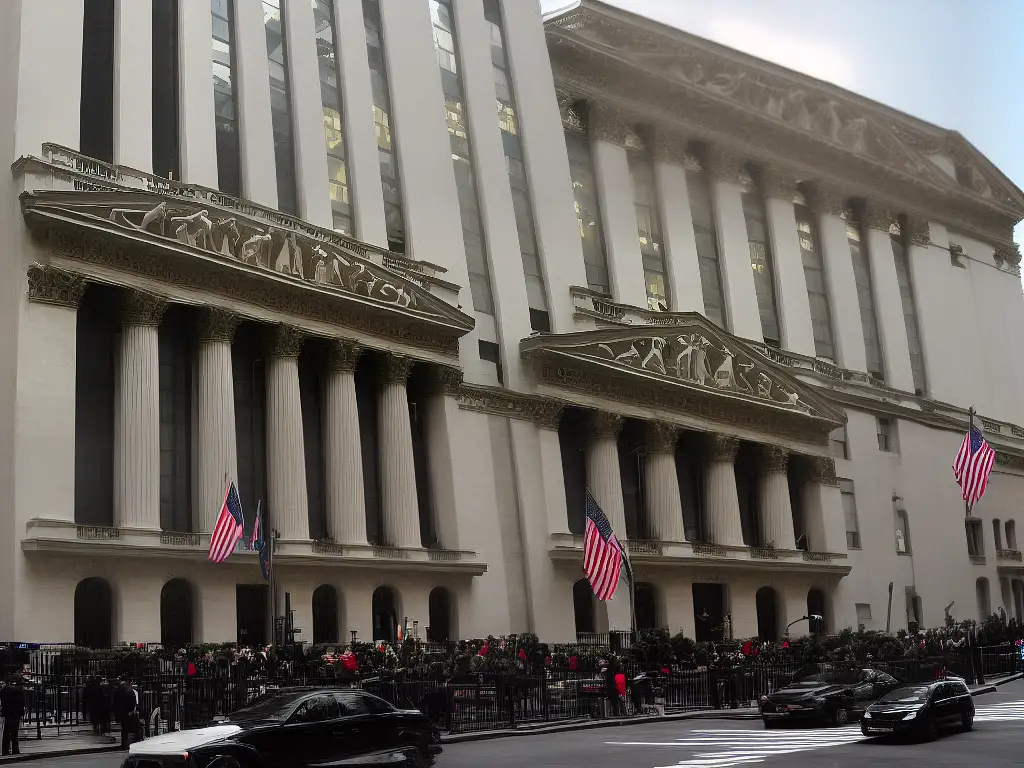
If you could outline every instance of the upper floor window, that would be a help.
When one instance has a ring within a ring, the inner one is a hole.
[[[834,429],[829,435],[830,453],[834,458],[849,459],[847,429],[845,425]]]
[[[263,5],[266,47],[270,77],[271,119],[273,132],[277,183],[278,209],[285,213],[297,214],[297,196],[293,131],[291,123],[287,44],[284,26],[286,21],[281,9],[281,0],[263,0]]]
[[[835,360],[830,306],[816,221],[813,213],[805,204],[797,203],[794,208],[806,286],[809,300],[816,356],[830,360]]]
[[[153,173],[158,177],[180,179],[178,127],[178,0],[154,0],[152,20],[152,131]]]
[[[841,479],[839,484],[846,529],[847,547],[851,549],[860,549],[861,545],[859,533],[859,526],[853,481]]]
[[[911,549],[909,525],[909,519],[907,511],[902,508],[897,508],[895,515],[895,540],[897,552],[903,554],[911,554]]]
[[[233,0],[211,0],[212,31],[213,94],[214,100],[218,179],[218,187],[222,192],[241,197],[240,147],[235,75],[234,14]]]
[[[879,451],[897,453],[898,451],[898,445],[896,424],[894,420],[889,418],[880,417],[876,419],[876,431]]]
[[[994,540],[995,550],[998,551],[1003,549],[1002,534],[1002,528],[1001,521],[997,518],[992,520],[992,524]]]
[[[648,307],[655,311],[668,311],[668,298],[664,251],[653,164],[646,152],[634,151],[628,154],[629,166],[634,192],[634,203],[637,221],[639,243],[645,279]]]
[[[860,226],[855,222],[847,219],[847,238],[850,249],[860,311],[862,331],[865,345],[867,371],[875,378],[884,381],[885,377],[873,293],[872,276],[865,245],[862,241]]]
[[[725,329],[725,295],[722,282],[716,228],[711,194],[707,174],[697,169],[687,169],[686,176],[689,201],[701,280],[701,285],[706,317],[720,327]]]
[[[1015,520],[1007,520],[1005,523],[1005,542],[1007,550],[1017,551],[1017,544],[1015,528]]]
[[[610,294],[610,287],[596,182],[590,143],[586,136],[566,129],[565,139],[573,187],[575,208],[578,221],[588,285],[590,289],[603,294]]]
[[[353,235],[352,208],[346,164],[345,130],[343,116],[343,101],[339,81],[338,59],[336,45],[336,30],[333,0],[312,0],[316,46],[328,168],[329,191],[332,214],[332,226],[337,232]]]
[[[981,520],[974,518],[969,518],[965,520],[965,531],[969,556],[977,558],[984,557],[984,551],[983,533]]]
[[[114,162],[114,61],[115,39],[115,0],[84,0],[81,82],[80,125],[80,150],[82,154],[109,163]]]
[[[916,313],[916,306],[912,283],[907,249],[901,232],[895,227],[891,232],[891,240],[906,329],[914,387],[918,394],[923,395],[926,391],[926,381],[922,347]]]
[[[760,190],[749,173],[744,172],[741,180],[742,190],[742,204],[749,248],[749,252],[764,342],[772,346],[780,347],[781,339],[775,297],[773,257],[768,236],[764,203]]]

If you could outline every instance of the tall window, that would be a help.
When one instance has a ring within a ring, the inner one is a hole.
[[[745,172],[742,181],[742,203],[747,233],[750,256],[764,342],[775,347],[780,345],[780,336],[774,285],[774,265],[767,232],[764,202],[760,191],[753,179]]]
[[[234,69],[233,12],[233,0],[211,0],[212,26],[213,91],[214,99],[218,179],[218,186],[221,191],[236,196],[241,196],[240,151]]]
[[[922,347],[916,313],[916,307],[910,272],[907,249],[900,228],[894,225],[890,230],[890,234],[908,341],[913,382],[916,391],[920,394],[926,393],[926,381]]]
[[[639,243],[644,272],[648,306],[653,311],[668,311],[668,299],[664,251],[653,165],[649,156],[645,152],[633,151],[628,154],[629,166],[634,192],[634,204],[637,221]]]
[[[153,171],[156,176],[180,179],[178,131],[178,4],[177,0],[154,0],[152,24],[152,52],[153,58],[152,81],[152,117]]]
[[[353,235],[351,202],[346,167],[345,135],[342,115],[343,107],[338,74],[333,0],[312,0],[316,40],[316,44],[328,167],[329,190],[332,213],[332,225],[335,231]]]
[[[858,517],[854,491],[854,485],[852,481],[840,479],[839,484],[846,528],[847,548],[852,549],[860,549],[861,545],[860,541]]]
[[[463,235],[473,306],[476,311],[488,314],[494,314],[493,300],[489,269],[471,151],[463,83],[461,78],[454,17],[450,0],[430,0],[434,39],[445,100],[447,123],[461,215]]]
[[[490,28],[491,53],[499,122],[513,202],[520,248],[524,270],[532,329],[538,331],[550,331],[543,274],[541,270],[530,192],[526,172],[523,148],[519,136],[519,126],[512,84],[512,75],[505,45],[502,11],[499,0],[484,0],[484,13]]]
[[[271,114],[274,141],[277,182],[278,210],[293,214],[297,213],[297,199],[294,144],[290,113],[287,48],[284,28],[285,20],[281,12],[281,0],[263,0],[264,22],[270,78]]]
[[[867,372],[881,381],[885,378],[882,361],[881,348],[873,295],[872,275],[865,246],[862,240],[860,228],[856,222],[847,220],[847,238],[850,249],[861,317],[861,322],[865,345]]]
[[[965,521],[965,529],[968,551],[970,557],[977,558],[984,557],[984,551],[983,532],[981,520],[976,518],[967,518]]]
[[[815,217],[806,205],[796,204],[794,208],[805,279],[809,300],[816,356],[831,360],[835,359],[829,300],[825,280],[823,262]]]
[[[583,251],[588,287],[602,294],[610,294],[610,288],[595,175],[590,143],[586,136],[566,128],[565,139],[573,187],[575,207]]]
[[[84,10],[80,118],[80,149],[82,154],[106,162],[113,162],[114,28],[114,0],[85,0]]]
[[[829,436],[830,453],[834,458],[849,459],[847,429],[845,425],[834,429]]]
[[[725,296],[722,284],[717,237],[710,189],[707,174],[698,170],[688,169],[686,173],[687,187],[698,259],[706,317],[720,327],[725,328]]]
[[[363,15],[367,44],[378,152],[384,200],[386,227],[389,249],[399,253],[406,253],[405,227],[397,158],[392,134],[391,105],[388,79],[384,53],[384,41],[378,0],[363,0]]]

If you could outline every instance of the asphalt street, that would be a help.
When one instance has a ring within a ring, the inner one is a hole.
[[[759,721],[695,720],[644,724],[547,734],[531,735],[447,745],[437,764],[438,768],[619,768],[725,768],[754,765],[770,768],[860,768],[864,765],[904,767],[910,759],[914,765],[949,766],[981,765],[986,767],[1020,765],[1024,736],[1024,681],[1018,681],[976,698],[977,715],[974,732],[948,734],[929,744],[890,743],[864,740],[857,725],[845,728],[802,728],[765,731]],[[117,768],[123,756],[105,754],[27,763],[62,768]]]

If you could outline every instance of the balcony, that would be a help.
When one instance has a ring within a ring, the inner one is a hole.
[[[999,549],[997,552],[997,560],[1001,561],[1022,562],[1024,558],[1021,551],[1014,549]]]

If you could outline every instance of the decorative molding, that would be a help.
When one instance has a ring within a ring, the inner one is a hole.
[[[905,228],[908,236],[908,240],[911,245],[926,247],[931,244],[930,231],[930,226],[928,220],[922,217],[914,215],[909,215],[906,217]]]
[[[803,456],[803,463],[807,470],[805,477],[805,482],[834,486],[838,486],[839,482],[836,475],[835,462],[834,458],[830,456]]]
[[[808,192],[807,199],[808,207],[815,213],[821,215],[829,215],[845,217],[850,207],[847,195],[838,188],[822,182],[813,182],[805,185]]]
[[[620,414],[603,410],[596,410],[590,414],[588,438],[593,441],[616,439],[624,424],[624,417]]]
[[[241,319],[237,314],[220,308],[212,307],[203,307],[198,310],[197,330],[199,342],[212,342],[231,343]]]
[[[159,326],[168,304],[165,298],[141,291],[132,289],[127,289],[121,293],[120,315],[122,324],[126,326],[146,326],[155,327]]]
[[[797,183],[798,179],[796,173],[779,167],[769,166],[760,169],[757,180],[763,196],[770,199],[778,199],[791,202],[798,193]]]
[[[287,324],[280,324],[268,328],[266,338],[266,350],[269,358],[299,358],[305,336],[301,330]]]
[[[566,403],[562,401],[514,392],[506,389],[475,386],[463,384],[460,394],[460,407],[468,410],[533,422],[542,428],[557,430]]]
[[[646,429],[646,443],[650,453],[674,454],[682,429],[679,425],[659,421],[647,422]]]
[[[186,547],[198,547],[200,542],[200,536],[196,533],[161,531],[159,539],[159,543],[163,546]]]
[[[440,387],[441,393],[447,396],[457,397],[461,394],[463,382],[464,374],[462,369],[449,366],[437,365],[433,367]]]
[[[860,220],[867,228],[872,229],[889,232],[894,218],[891,212],[886,208],[875,202],[868,201],[864,203],[861,213]]]
[[[83,540],[120,540],[122,536],[121,528],[108,526],[80,525],[76,525],[76,538]]]
[[[580,101],[567,92],[559,90],[556,94],[561,118],[564,131],[583,137],[587,137],[587,123],[579,108]]]
[[[596,101],[590,101],[588,108],[588,127],[594,139],[605,141],[621,146],[626,146],[628,138],[633,132],[628,115],[624,110],[612,104]]]
[[[997,451],[996,455],[995,464],[1002,467],[1024,471],[1024,456],[1006,453]]]
[[[688,138],[682,133],[661,129],[651,132],[650,146],[652,156],[654,160],[679,166],[688,169],[699,170],[701,166],[698,160],[688,150]]]
[[[739,439],[735,437],[728,435],[714,433],[705,436],[705,441],[706,449],[709,461],[716,462],[734,462],[737,456],[739,448]]]
[[[727,147],[715,145],[707,150],[706,155],[708,170],[715,180],[732,183],[740,184],[745,173],[746,159],[735,151]]]
[[[332,339],[329,348],[327,358],[327,366],[329,371],[338,372],[354,372],[363,351],[361,345],[354,341],[342,338]]]
[[[27,296],[30,301],[75,309],[79,307],[88,285],[86,280],[80,276],[51,266],[34,263],[27,268],[28,285]]]
[[[1005,263],[1014,268],[1019,268],[1021,263],[1022,258],[1019,246],[1015,243],[1003,245],[997,247],[994,252],[994,259],[999,266]]]
[[[405,385],[416,361],[408,357],[391,353],[385,353],[379,357],[378,368],[378,382],[383,385],[396,384]]]
[[[763,471],[768,473],[779,472],[785,472],[789,462],[789,450],[780,445],[770,444],[764,444],[760,446],[761,466]]]

